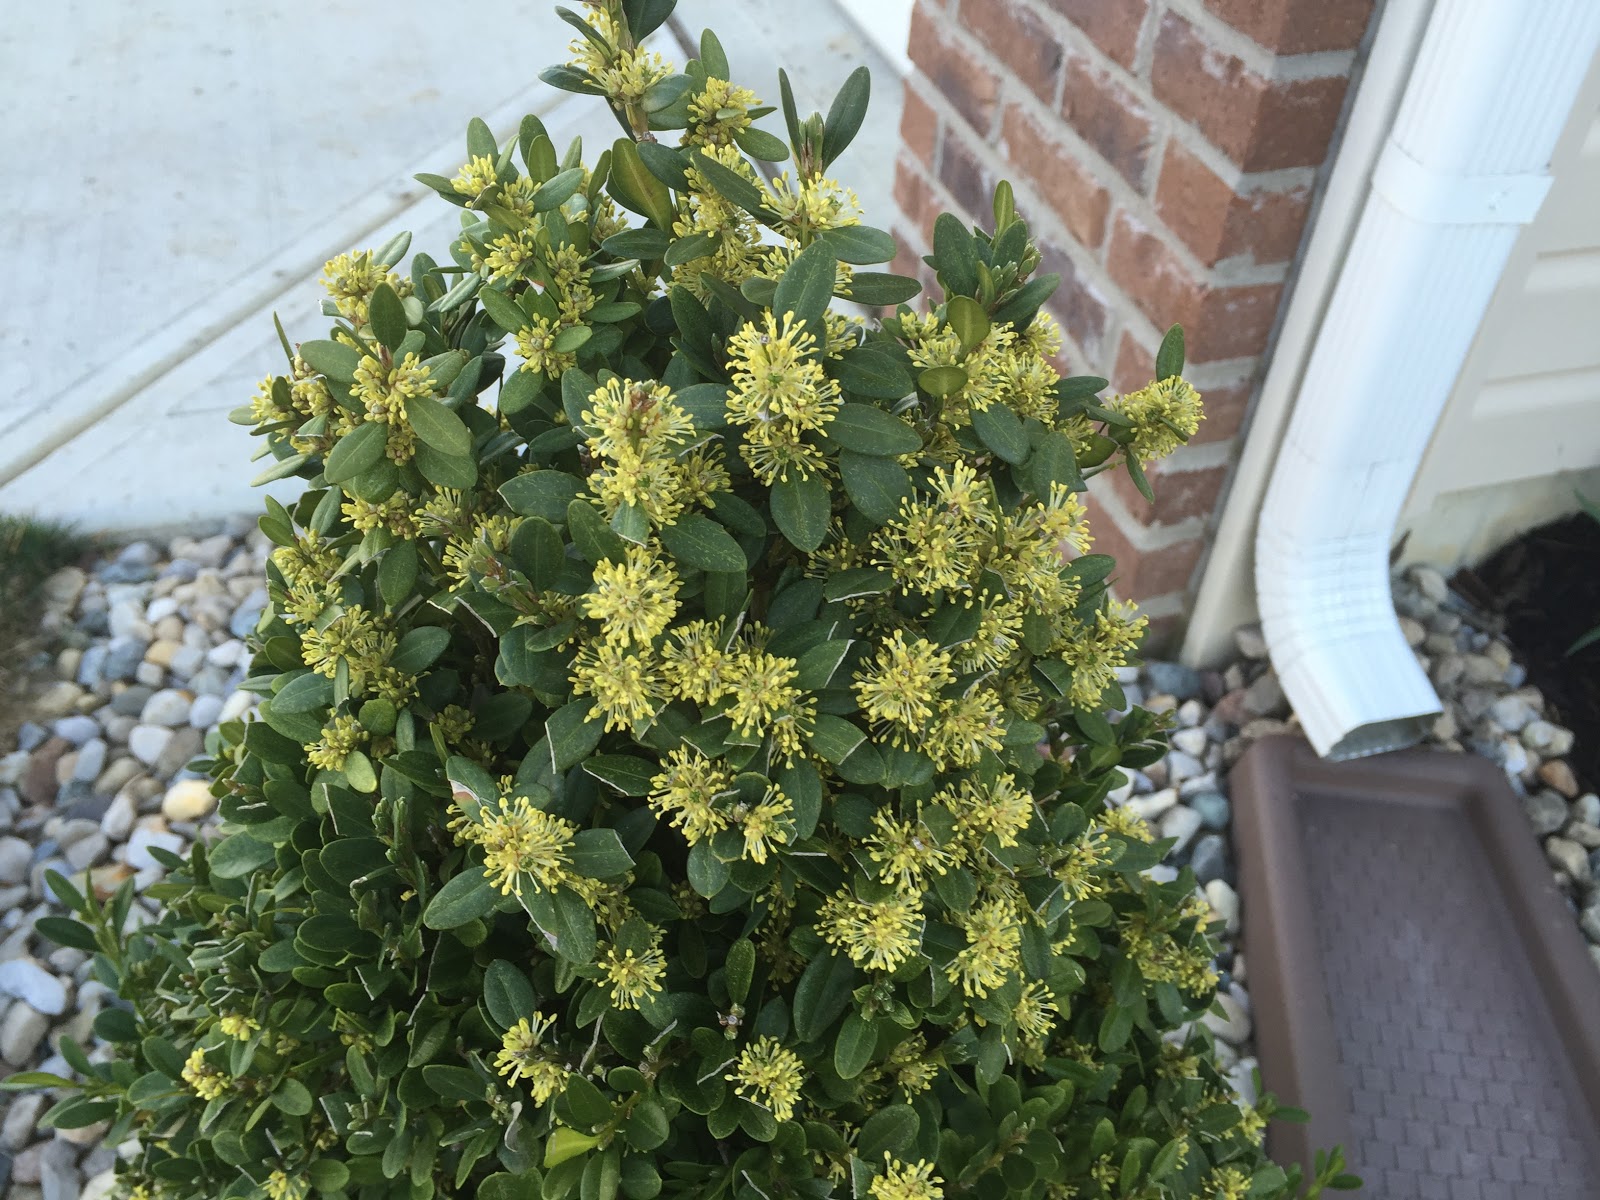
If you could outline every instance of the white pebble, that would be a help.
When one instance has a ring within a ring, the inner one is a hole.
[[[173,737],[174,731],[170,728],[155,725],[141,724],[134,727],[129,733],[128,746],[131,753],[145,765],[154,765]]]
[[[67,991],[65,985],[42,965],[32,958],[16,958],[0,964],[0,993],[21,1001],[43,1014],[60,1015],[67,1009]]]

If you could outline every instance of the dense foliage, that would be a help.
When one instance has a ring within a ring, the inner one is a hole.
[[[240,417],[263,436],[275,476],[307,480],[294,505],[267,504],[272,604],[253,639],[258,718],[221,727],[208,748],[226,834],[148,890],[168,907],[160,923],[124,932],[131,890],[102,903],[54,881],[85,923],[54,922],[49,936],[97,951],[96,972],[130,1001],[95,1022],[116,1053],[106,1064],[63,1046],[87,1082],[53,1111],[59,1126],[113,1119],[112,1137],[140,1136],[127,1176],[135,1197],[833,1197],[1281,1197],[1300,1189],[1258,1147],[1271,1106],[1239,1107],[1194,1022],[1214,1000],[1213,947],[1190,875],[1164,884],[1144,874],[1164,848],[1105,795],[1163,752],[1162,721],[1125,703],[1117,682],[1144,620],[1106,595],[1113,562],[1093,553],[1078,496],[1095,470],[1141,468],[1192,434],[1200,412],[1174,331],[1148,388],[1101,401],[1105,380],[1057,376],[1058,332],[1040,307],[1055,286],[1002,186],[988,232],[941,217],[930,262],[944,295],[925,315],[903,306],[875,325],[829,304],[898,305],[918,284],[868,267],[893,257],[889,235],[861,224],[853,194],[824,174],[862,123],[869,84],[852,75],[828,116],[799,120],[783,84],[788,146],[752,123],[763,114],[710,34],[681,73],[637,45],[671,10],[670,0],[591,3],[571,63],[545,74],[556,86],[606,95],[626,133],[588,170],[531,116],[505,149],[476,121],[458,175],[423,178],[463,213],[446,265],[397,244],[328,264],[330,337],[300,343]],[[769,179],[750,162],[792,155],[796,171]]]

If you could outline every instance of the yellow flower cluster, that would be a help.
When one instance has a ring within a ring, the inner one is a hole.
[[[690,417],[676,402],[671,390],[661,384],[613,378],[591,395],[581,417],[589,433],[585,442],[598,467],[588,479],[608,517],[625,507],[640,507],[655,528],[672,524],[692,500],[726,488],[729,480],[720,465],[720,451],[715,448],[690,454],[695,431]]]
[[[535,807],[526,796],[501,797],[493,804],[470,804],[459,810],[464,819],[455,828],[457,841],[480,846],[484,852],[484,874],[504,895],[520,894],[524,886],[537,894],[572,880],[570,853],[577,827],[570,822]]]
[[[944,805],[955,818],[957,843],[966,852],[975,853],[989,835],[993,835],[999,847],[1008,848],[1018,845],[1018,837],[1027,826],[1033,814],[1032,794],[1010,774],[1002,774],[990,784],[971,777],[941,790],[933,800]]]
[[[955,957],[946,969],[947,978],[960,985],[967,996],[986,997],[990,991],[1003,985],[1013,972],[1020,968],[1020,949],[1021,927],[1014,903],[1005,897],[978,904],[962,921],[967,944]]]
[[[706,80],[703,89],[689,101],[689,123],[681,138],[681,144],[705,147],[728,146],[738,134],[750,127],[752,120],[749,110],[760,105],[759,98],[750,90],[719,78],[711,77]]]
[[[880,900],[861,900],[845,889],[828,898],[821,907],[817,920],[817,930],[828,944],[842,949],[857,966],[871,970],[892,971],[920,948],[923,917],[920,897],[899,892]]]
[[[1173,376],[1149,384],[1138,391],[1114,398],[1107,407],[1132,421],[1134,431],[1131,452],[1143,463],[1166,456],[1194,435],[1203,416],[1200,394],[1184,378]]]
[[[412,283],[377,263],[370,249],[359,252],[340,254],[325,264],[321,281],[323,287],[330,294],[339,313],[358,328],[367,324],[369,303],[372,292],[381,284],[387,283],[402,297],[411,295]]]
[[[734,1070],[724,1077],[735,1084],[737,1094],[768,1109],[777,1121],[787,1121],[793,1118],[806,1076],[802,1063],[798,1056],[771,1037],[763,1036],[742,1051]]]
[[[415,353],[407,353],[400,362],[388,366],[370,355],[363,356],[356,370],[352,396],[364,407],[367,420],[387,425],[386,455],[397,464],[409,462],[415,455],[416,435],[410,423],[405,403],[415,396],[433,396],[435,389],[431,371]]]
[[[270,1200],[305,1200],[310,1192],[310,1182],[302,1176],[292,1176],[280,1169],[274,1169],[263,1184],[263,1189]]]
[[[934,1173],[934,1165],[924,1160],[908,1164],[894,1160],[886,1151],[884,1172],[872,1180],[868,1193],[872,1200],[941,1200],[944,1194],[939,1176]]]
[[[566,1067],[553,1056],[553,1051],[544,1046],[544,1037],[556,1019],[536,1011],[531,1018],[523,1017],[503,1035],[501,1049],[496,1053],[495,1070],[513,1086],[523,1079],[528,1081],[536,1103],[543,1104],[564,1087],[569,1073]]]
[[[736,288],[756,270],[761,242],[761,228],[745,210],[720,195],[707,181],[701,171],[691,164],[687,170],[689,189],[678,194],[678,210],[672,230],[680,238],[702,233],[715,239],[712,252],[674,267],[671,282],[683,286],[702,301],[708,295],[701,275],[705,273]],[[735,145],[709,145],[703,150],[707,157],[758,187],[760,179]]]
[[[337,715],[323,728],[321,738],[306,746],[308,761],[317,768],[333,771],[342,770],[350,754],[366,740],[367,734],[353,715]]]
[[[745,435],[740,454],[757,477],[765,484],[789,480],[791,471],[801,480],[824,470],[826,460],[822,448],[805,436],[823,430],[833,419],[841,403],[838,383],[824,375],[814,334],[787,312],[781,320],[769,311],[760,321],[747,322],[728,342],[729,370],[734,383],[727,402],[727,419]]]
[[[651,926],[649,946],[637,954],[633,949],[621,950],[615,945],[608,945],[599,959],[599,968],[610,993],[611,1003],[619,1009],[636,1010],[644,999],[663,990],[662,980],[666,972],[666,960],[660,948],[661,930]]]
[[[853,190],[830,178],[818,176],[794,180],[785,172],[766,187],[768,205],[777,214],[780,230],[805,244],[818,232],[861,224],[861,209],[859,199]]]
[[[201,1100],[210,1101],[218,1098],[228,1091],[229,1080],[227,1075],[207,1062],[204,1049],[196,1046],[189,1055],[182,1070],[182,1079]]]

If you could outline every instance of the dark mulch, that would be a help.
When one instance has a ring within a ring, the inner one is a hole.
[[[1576,733],[1576,744],[1568,759],[1586,790],[1600,786],[1600,642],[1569,656],[1567,651],[1576,640],[1600,623],[1600,522],[1583,513],[1533,530],[1502,549],[1474,571],[1461,573],[1473,599],[1504,617],[1507,639],[1529,671],[1529,682],[1540,689],[1559,721]]]

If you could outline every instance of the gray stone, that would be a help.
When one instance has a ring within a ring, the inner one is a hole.
[[[19,750],[25,752],[31,751],[48,739],[50,731],[46,728],[31,721],[24,721],[19,728],[17,738]]]
[[[1144,795],[1136,795],[1124,802],[1124,807],[1147,822],[1154,823],[1178,803],[1178,796],[1175,789],[1167,788]]]
[[[1231,806],[1227,797],[1215,791],[1207,791],[1196,794],[1187,800],[1188,805],[1200,815],[1203,827],[1209,830],[1220,831],[1226,829],[1231,818]]]
[[[265,607],[266,595],[262,592],[260,602],[252,605],[253,596],[235,611],[228,624],[229,632],[235,637],[243,639],[253,633]]]
[[[154,544],[145,540],[139,540],[128,543],[121,549],[114,560],[117,564],[130,566],[153,567],[161,560],[161,552]]]
[[[193,698],[187,691],[173,688],[166,688],[155,692],[149,697],[140,716],[141,722],[146,725],[173,727],[186,723]]]
[[[105,680],[117,681],[132,679],[148,648],[148,642],[142,637],[129,635],[115,638],[108,643],[102,673]]]
[[[1493,685],[1503,683],[1505,668],[1486,655],[1473,654],[1465,657],[1462,678],[1470,685]]]
[[[184,839],[178,834],[147,829],[138,829],[132,835],[127,845],[127,864],[137,871],[164,871],[165,867],[157,861],[150,852],[151,846],[182,855],[184,848]]]
[[[110,706],[117,715],[136,718],[142,713],[145,704],[154,693],[154,689],[145,685],[135,684],[124,689],[112,698]]]
[[[1253,1026],[1250,1015],[1246,1007],[1230,993],[1219,992],[1216,999],[1216,1007],[1202,1015],[1201,1021],[1214,1035],[1235,1046],[1242,1045],[1249,1039]],[[1215,1008],[1222,1009],[1220,1015]]]
[[[1451,691],[1464,676],[1465,662],[1462,656],[1455,654],[1447,654],[1436,659],[1429,674],[1436,687],[1443,691]]]
[[[1522,804],[1525,815],[1536,833],[1541,836],[1557,832],[1568,822],[1569,810],[1566,801],[1555,792],[1545,789],[1523,798]]]
[[[1412,566],[1409,570],[1410,578],[1421,594],[1436,605],[1444,602],[1448,595],[1448,585],[1443,575],[1438,570],[1421,564]]]
[[[1502,677],[1506,686],[1514,689],[1521,688],[1527,680],[1527,668],[1520,663],[1514,662],[1506,667]]]
[[[1524,746],[1546,758],[1558,758],[1571,752],[1574,742],[1574,735],[1572,731],[1542,719],[1530,720],[1522,731],[1522,742]]]
[[[12,1094],[3,1124],[0,1128],[0,1147],[14,1153],[28,1146],[37,1126],[37,1122],[51,1102],[44,1092],[23,1092]]]
[[[75,746],[80,746],[100,734],[100,726],[91,716],[75,714],[60,718],[52,724],[52,730],[55,734]]]
[[[66,985],[35,959],[23,957],[0,963],[0,993],[23,1002],[41,1013],[58,1016],[65,1012],[68,998]]]
[[[1592,879],[1592,873],[1588,855],[1584,848],[1576,842],[1563,837],[1550,837],[1545,843],[1546,857],[1551,864],[1576,882],[1587,883]]]
[[[39,1049],[50,1029],[50,1018],[26,1004],[12,1004],[0,1024],[0,1059],[12,1067],[29,1069],[36,1060]]]
[[[209,650],[206,657],[209,664],[227,669],[238,665],[246,655],[245,643],[236,638],[231,638]]]
[[[1170,736],[1171,744],[1179,750],[1198,759],[1204,756],[1208,743],[1208,739],[1203,729],[1195,727],[1177,729]]]
[[[1565,830],[1563,836],[1578,843],[1588,850],[1600,849],[1600,828],[1592,824],[1575,820]]]
[[[174,736],[173,729],[140,723],[129,733],[128,744],[130,752],[138,759],[147,765],[154,765]]]
[[[154,772],[161,778],[170,778],[186,767],[189,762],[201,753],[203,746],[203,735],[199,730],[186,726],[176,731],[153,765]]]
[[[1287,715],[1289,708],[1287,700],[1275,672],[1270,668],[1246,688],[1244,702],[1245,710],[1255,717],[1279,717]]]
[[[225,703],[220,695],[209,694],[196,697],[191,707],[188,720],[191,727],[204,731],[217,724]]]
[[[1265,659],[1268,655],[1268,648],[1260,625],[1245,625],[1235,630],[1234,639],[1240,654],[1251,659]]]
[[[1520,733],[1536,716],[1531,706],[1524,700],[1516,695],[1508,694],[1497,699],[1490,706],[1488,714],[1491,720],[1500,728],[1509,733]]]
[[[1158,661],[1147,663],[1144,669],[1146,677],[1153,692],[1169,694],[1180,701],[1199,697],[1203,683],[1200,672],[1183,664]]]
[[[61,1140],[50,1143],[41,1156],[41,1180],[42,1200],[81,1200],[82,1180],[76,1168],[77,1151],[67,1134],[93,1134],[96,1140],[103,1135],[109,1124],[98,1130],[88,1127],[78,1130],[60,1131]]]
[[[1215,879],[1205,884],[1204,891],[1208,902],[1215,913],[1224,920],[1226,936],[1232,937],[1237,935],[1240,925],[1240,902],[1236,891],[1223,879]]]
[[[1199,832],[1202,824],[1200,816],[1192,809],[1185,806],[1176,806],[1169,811],[1162,817],[1160,830],[1162,838],[1174,838],[1177,842],[1168,853],[1171,857],[1182,855]]]
[[[1572,804],[1572,812],[1575,819],[1594,825],[1600,825],[1600,796],[1593,793],[1586,793],[1577,798]]]
[[[205,651],[199,647],[184,645],[174,652],[168,669],[174,677],[183,680],[189,679],[205,665],[206,660]]]
[[[1401,616],[1399,620],[1400,629],[1409,647],[1414,648],[1422,645],[1427,635],[1427,630],[1420,622],[1411,617]]]
[[[105,734],[109,741],[116,745],[125,746],[129,736],[138,723],[136,716],[113,715],[104,720]]]
[[[1592,943],[1600,944],[1600,900],[1594,900],[1580,913],[1579,925],[1586,938]]]
[[[1198,839],[1190,856],[1189,865],[1202,886],[1216,879],[1228,879],[1231,873],[1227,843],[1220,834],[1208,833]]]
[[[1200,760],[1181,750],[1171,750],[1165,758],[1169,782],[1177,784],[1205,773],[1205,766]]]
[[[105,680],[105,665],[109,655],[107,643],[95,642],[86,648],[79,662],[74,676],[77,683],[84,687],[93,688]]]
[[[74,872],[81,872],[101,862],[109,852],[110,842],[105,834],[97,829],[94,833],[76,842],[64,851],[64,857]]]
[[[214,695],[225,698],[233,689],[231,674],[218,667],[208,666],[197,672],[187,681],[189,690],[199,695]]]
[[[71,778],[78,781],[91,783],[98,778],[104,768],[109,747],[103,738],[96,736],[81,745]]]
[[[141,662],[135,670],[135,679],[137,683],[153,690],[163,683],[165,675],[165,669],[157,664],[149,662]]]
[[[0,838],[0,885],[15,885],[26,881],[33,854],[33,849],[28,842],[16,837],[9,837]]]
[[[101,831],[114,842],[120,842],[126,839],[131,831],[138,814],[136,802],[125,788],[117,792],[102,818],[101,823]]]

